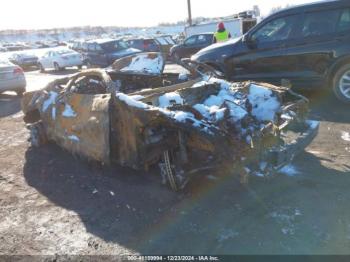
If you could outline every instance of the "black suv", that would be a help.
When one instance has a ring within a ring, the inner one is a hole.
[[[332,87],[337,97],[344,102],[350,103],[350,0],[338,0],[336,1],[328,1],[298,6],[283,10],[268,17],[240,38],[231,40],[225,43],[217,44],[202,50],[193,56],[192,60],[209,64],[223,73],[230,80],[248,80],[265,81],[274,84],[281,84],[282,79],[289,80],[293,87],[298,88]]]
[[[82,49],[80,50],[84,57],[84,64],[91,66],[97,66],[106,67],[112,64],[116,60],[126,56],[141,52],[140,50],[129,47],[127,43],[122,40],[100,39],[98,40],[94,40],[88,41],[82,44]]]
[[[170,50],[170,56],[176,61],[182,58],[186,58],[190,57],[197,52],[202,49],[212,44],[213,42],[213,33],[202,33],[204,34],[199,34],[193,35],[184,40],[185,41],[181,44],[173,46]]]

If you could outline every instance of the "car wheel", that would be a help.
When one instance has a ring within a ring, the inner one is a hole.
[[[333,91],[336,97],[343,102],[348,103],[350,104],[350,65],[343,65],[337,72],[334,76],[333,79]]]
[[[46,72],[45,71],[45,69],[41,63],[38,64],[41,74],[42,73]]]
[[[54,67],[55,71],[61,71],[62,70],[58,63],[56,62],[54,62]]]
[[[16,90],[16,92],[17,96],[22,97],[24,92],[25,92],[25,89],[20,89]]]

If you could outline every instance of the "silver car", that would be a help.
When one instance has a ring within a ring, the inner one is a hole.
[[[14,64],[7,60],[0,60],[0,93],[7,91],[14,91],[19,95],[21,95],[27,90],[25,89],[26,85],[26,81],[25,76],[22,69],[18,66],[14,65]]]

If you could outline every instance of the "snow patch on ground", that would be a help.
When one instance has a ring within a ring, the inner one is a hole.
[[[341,135],[341,138],[345,141],[346,141],[350,142],[350,136],[349,132],[347,132],[343,131]]]
[[[72,141],[77,142],[81,141],[80,140],[79,137],[78,137],[75,135],[71,135],[67,137]]]
[[[164,108],[166,108],[174,104],[181,104],[181,106],[184,102],[183,98],[177,93],[175,92],[169,92],[159,97],[159,107]]]
[[[150,58],[148,54],[139,54],[133,58],[130,64],[119,71],[124,72],[129,72],[127,71],[134,72],[138,72],[158,75],[162,73],[164,63],[162,55],[158,55],[154,58]]]
[[[65,108],[62,114],[62,116],[70,118],[68,117],[76,117],[77,115],[76,113],[69,104],[65,104]]]
[[[284,174],[291,177],[295,176],[301,173],[297,170],[297,168],[291,164],[285,166],[280,169],[279,168],[279,173]]]

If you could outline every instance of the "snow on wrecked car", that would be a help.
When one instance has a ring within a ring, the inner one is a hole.
[[[160,57],[154,54],[140,54],[119,61],[109,70],[88,70],[71,77],[50,82],[45,89],[25,94],[22,103],[25,119],[31,132],[32,145],[39,145],[49,141],[53,141],[69,151],[101,162],[147,170],[152,166],[159,166],[162,181],[175,190],[182,189],[193,175],[214,172],[236,175],[244,183],[250,175],[266,176],[286,164],[312,141],[318,130],[318,123],[306,120],[308,100],[286,88],[273,86],[268,84],[251,82],[231,83],[214,77],[210,74],[200,72],[197,66],[189,64],[183,65],[191,72],[185,80],[180,74],[168,75],[163,73],[164,66],[159,62]],[[136,78],[141,75],[149,78],[160,87],[137,90],[128,86],[133,82],[124,80],[125,75]]]

